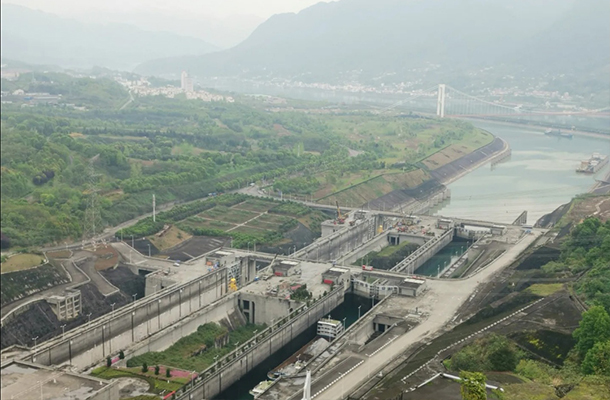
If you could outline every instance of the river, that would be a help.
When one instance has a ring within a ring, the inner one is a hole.
[[[587,192],[595,182],[595,178],[602,177],[610,164],[594,175],[579,174],[575,171],[581,160],[588,159],[593,151],[610,155],[610,139],[576,135],[571,139],[545,136],[543,132],[520,126],[473,120],[473,124],[500,137],[508,142],[512,150],[510,158],[492,167],[488,162],[449,185],[452,197],[432,210],[431,214],[485,220],[503,223],[512,223],[522,211],[528,210],[528,223],[532,224],[543,215],[552,211],[560,205],[569,202],[575,195]]]

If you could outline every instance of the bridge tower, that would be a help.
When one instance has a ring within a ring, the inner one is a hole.
[[[438,89],[437,111],[437,115],[441,118],[443,118],[445,113],[445,91],[446,85],[444,84],[439,84]]]

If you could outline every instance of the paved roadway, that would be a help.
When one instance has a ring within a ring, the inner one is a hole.
[[[342,398],[350,393],[366,380],[370,371],[375,372],[386,365],[393,359],[401,354],[411,346],[424,340],[430,338],[438,332],[447,327],[453,317],[478,287],[480,282],[490,281],[495,274],[512,263],[519,255],[523,251],[541,235],[542,231],[536,231],[531,235],[527,236],[484,269],[473,276],[463,280],[455,281],[428,280],[429,292],[423,296],[430,311],[429,317],[417,326],[392,342],[392,346],[388,346],[372,356],[365,359],[365,362],[337,381],[317,396],[316,400],[336,400]]]

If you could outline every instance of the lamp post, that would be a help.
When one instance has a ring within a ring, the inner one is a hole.
[[[134,304],[135,302],[137,297],[137,293],[132,295]]]
[[[152,245],[148,244],[148,256],[151,257],[151,246]]]
[[[65,330],[66,324],[65,324],[61,326],[62,330],[62,341],[64,338],[65,334]]]
[[[34,352],[36,352],[36,342],[39,337],[40,336],[37,336],[31,339],[34,341]]]
[[[87,315],[88,319],[88,325],[90,325],[90,321],[92,313],[90,313]]]
[[[361,305],[359,305],[358,308],[358,319],[360,319],[361,313]]]
[[[346,330],[346,316],[343,320],[344,330]]]
[[[134,235],[131,235],[132,243],[132,248],[135,248],[134,243]]]
[[[254,338],[253,343],[256,344],[256,335],[258,331],[259,330],[254,330],[253,334]]]
[[[112,309],[111,314],[112,319],[114,316],[114,307],[116,303],[112,303],[111,306]]]

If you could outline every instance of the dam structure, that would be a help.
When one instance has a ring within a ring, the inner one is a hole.
[[[477,226],[491,237],[491,229],[495,224],[488,222],[451,220],[449,225],[442,223],[438,217],[418,216],[408,228],[397,227],[397,221],[405,216],[399,213],[363,211],[352,213],[348,220],[310,245],[289,256],[227,248],[217,249],[177,266],[170,261],[147,257],[138,253],[134,259],[131,248],[124,243],[111,244],[134,272],[147,271],[144,297],[55,338],[28,349],[23,349],[11,356],[22,361],[53,368],[69,364],[74,371],[85,371],[97,365],[107,357],[114,357],[122,350],[126,359],[151,351],[163,351],[180,339],[196,331],[198,326],[210,322],[220,322],[233,328],[249,323],[264,324],[268,327],[205,370],[200,371],[196,379],[184,388],[182,398],[213,398],[329,313],[343,302],[344,294],[350,292],[373,300],[374,305],[394,296],[416,298],[426,294],[429,278],[417,276],[417,268],[450,242],[454,235],[472,235],[471,226]],[[405,242],[418,243],[420,247],[390,270],[374,269],[365,270],[351,264],[370,251]],[[290,300],[290,288],[305,284],[313,296],[310,302]],[[374,317],[363,330],[371,334],[375,331],[384,332],[393,325],[381,317]],[[501,240],[519,236],[523,228],[510,226],[496,236]],[[235,282],[237,290],[231,289],[231,282]]]

